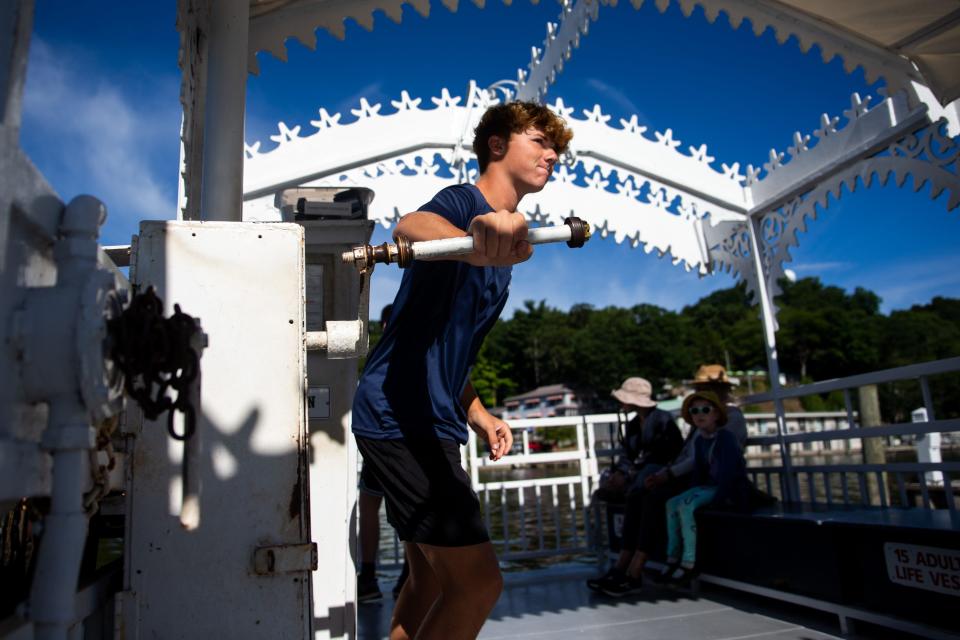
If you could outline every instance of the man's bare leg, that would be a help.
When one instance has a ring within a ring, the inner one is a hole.
[[[440,584],[426,558],[415,543],[405,542],[406,561],[409,573],[395,604],[391,622],[390,640],[408,640],[416,636],[423,620],[440,595]]]
[[[443,547],[423,544],[419,545],[439,584],[440,595],[420,625],[416,637],[423,640],[466,640],[476,638],[485,621],[499,598],[503,584],[495,552],[490,541],[479,544],[461,547]]]
[[[626,572],[629,577],[636,579],[640,578],[642,576],[642,572],[648,558],[646,553],[638,550],[633,554]]]
[[[379,518],[379,512],[382,498],[360,491],[359,496],[360,539],[361,563],[376,563],[380,535]]]

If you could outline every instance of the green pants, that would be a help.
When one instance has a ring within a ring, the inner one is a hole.
[[[689,568],[694,566],[696,559],[697,531],[694,513],[697,508],[712,501],[718,487],[711,486],[696,486],[668,500],[666,504],[666,518],[668,538],[667,551],[668,560],[672,562],[680,560],[682,565]]]

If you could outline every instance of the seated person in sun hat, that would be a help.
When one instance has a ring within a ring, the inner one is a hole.
[[[667,536],[667,569],[662,577],[669,583],[686,584],[695,575],[697,531],[694,513],[698,508],[708,505],[737,510],[745,510],[749,507],[750,486],[743,454],[732,432],[722,428],[727,422],[727,407],[713,391],[696,391],[684,400],[682,414],[685,420],[698,430],[699,436],[696,441],[690,488],[668,500],[666,504]]]
[[[587,580],[587,586],[594,591],[602,591],[611,595],[627,595],[640,587],[639,581],[628,579],[626,570],[634,556],[639,524],[639,509],[634,507],[639,497],[645,492],[644,479],[664,466],[677,455],[683,444],[683,438],[675,422],[669,413],[656,407],[650,383],[643,378],[631,377],[624,381],[620,387],[610,393],[621,403],[621,410],[627,413],[635,411],[636,415],[625,427],[618,430],[620,444],[614,468],[602,476],[599,490],[594,494],[594,498],[611,500],[626,499],[622,549],[616,564],[606,574]],[[612,593],[610,589],[618,589],[617,594]]]
[[[696,446],[701,434],[693,424],[679,454],[663,467],[650,465],[626,497],[621,551],[616,563],[606,575],[586,581],[591,589],[616,597],[638,593],[642,587],[642,574],[650,557],[658,554],[663,549],[665,529],[665,505],[668,500],[689,488],[694,467]],[[726,413],[726,423],[720,428],[731,433],[742,451],[747,435],[745,420],[741,411],[730,403],[729,391],[734,385],[721,365],[700,365],[693,379],[694,391],[708,391],[716,394]]]
[[[733,433],[742,451],[747,437],[747,430],[744,415],[734,402],[731,392],[735,384],[728,376],[724,366],[717,364],[706,364],[700,366],[695,374],[692,384],[694,391],[710,391],[715,393],[726,409],[727,421],[723,428]]]
[[[745,450],[747,435],[746,421],[742,411],[734,405],[730,393],[735,384],[727,375],[725,368],[718,364],[707,364],[699,366],[691,383],[695,392],[706,391],[714,393],[725,409],[726,421],[722,426],[723,429],[732,433],[741,451]],[[694,462],[695,441],[700,435],[697,429],[692,425],[681,452],[670,464],[647,477],[645,481],[648,488],[663,485],[673,478],[683,477],[691,472]]]
[[[646,474],[660,468],[675,457],[683,445],[682,435],[670,413],[658,408],[652,397],[652,386],[645,378],[631,377],[625,380],[619,388],[611,391],[611,395],[620,403],[622,411],[627,414],[635,411],[635,416],[618,430],[619,445],[615,462],[611,471],[600,483],[606,498],[620,498],[637,482],[642,482]]]

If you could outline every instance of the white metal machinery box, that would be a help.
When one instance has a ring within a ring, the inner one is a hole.
[[[209,341],[201,359],[201,408],[196,419],[200,442],[200,522],[193,532],[179,524],[182,444],[167,436],[166,418],[144,423],[135,438],[131,466],[122,625],[137,625],[140,637],[308,638],[312,626],[310,554],[298,554],[310,540],[305,392],[303,229],[295,223],[171,222],[142,222],[137,250],[131,265],[131,281],[142,289],[153,285],[170,315],[176,302],[184,312],[198,318]],[[263,562],[265,546],[277,550],[277,562]],[[330,571],[331,579],[338,580],[344,571]]]

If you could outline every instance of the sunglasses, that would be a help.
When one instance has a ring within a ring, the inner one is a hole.
[[[713,411],[713,407],[708,405],[709,406],[691,407],[688,412],[692,415],[696,415],[701,414],[705,415],[709,414]]]

